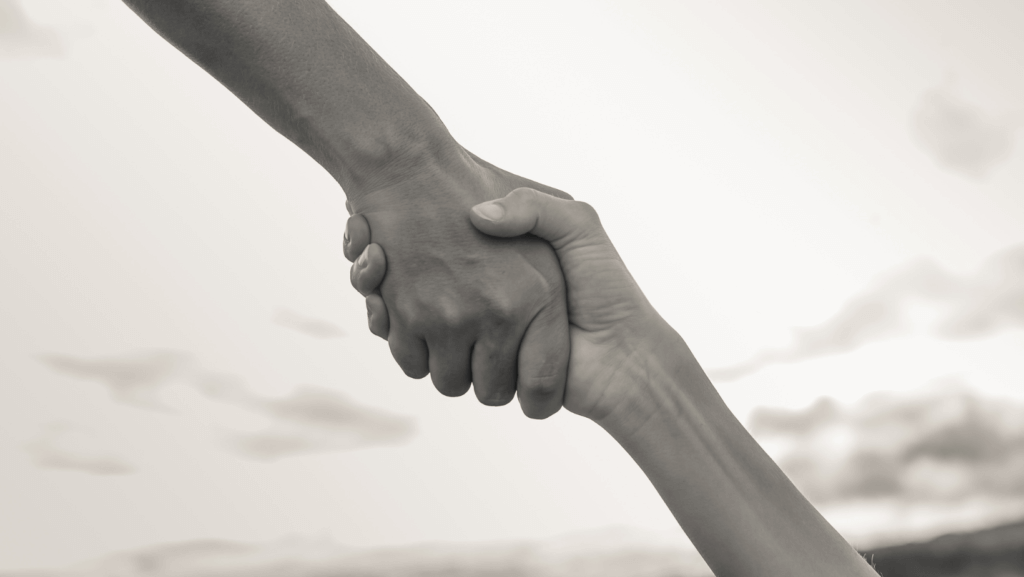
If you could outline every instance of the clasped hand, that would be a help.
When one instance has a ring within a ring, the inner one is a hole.
[[[545,240],[555,251],[567,285],[568,327],[571,346],[566,388],[557,401],[571,411],[605,424],[609,419],[643,419],[635,414],[623,415],[644,404],[635,402],[636,389],[627,385],[647,370],[657,348],[669,343],[676,347],[679,337],[660,317],[646,299],[609,240],[595,211],[586,203],[556,198],[529,188],[518,188],[503,198],[478,204],[462,215],[462,220],[487,236],[490,243],[512,247],[523,241]],[[369,326],[372,333],[394,343],[395,330],[404,330],[403,324],[396,324],[395,311],[388,301],[389,294],[384,290],[395,271],[395,256],[378,244],[372,217],[356,214],[348,221],[346,254],[355,259],[351,272],[353,286],[366,296]],[[457,342],[464,338],[449,326],[433,331],[436,338]],[[435,265],[444,269],[443,254]],[[473,275],[477,272],[468,268],[463,274]],[[474,376],[479,365],[474,357]],[[519,390],[520,397],[530,392]]]
[[[440,159],[415,169],[387,186],[350,199],[350,210],[360,216],[347,226],[346,256],[352,261],[372,239],[376,248],[365,257],[388,255],[389,271],[363,293],[374,291],[389,313],[389,329],[383,333],[398,364],[413,379],[430,374],[435,387],[446,396],[460,396],[472,386],[479,400],[486,405],[505,405],[517,395],[523,410],[529,417],[544,418],[559,410],[563,399],[569,352],[569,341],[564,281],[552,247],[538,238],[496,239],[476,230],[467,218],[473,205],[500,197],[515,187],[533,183],[489,165],[459,147],[437,155]]]

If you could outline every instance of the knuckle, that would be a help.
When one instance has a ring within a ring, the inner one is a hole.
[[[368,293],[378,288],[382,280],[382,275],[379,269],[380,268],[368,267],[359,274],[359,282],[361,287]]]
[[[415,379],[421,379],[428,374],[428,369],[413,351],[409,351],[395,345],[393,341],[389,339],[393,358],[405,374],[409,377]]]
[[[357,214],[350,217],[346,224],[343,247],[343,251],[348,260],[354,261],[364,249],[369,240],[369,227],[367,221],[362,215]]]
[[[549,375],[545,376],[522,377],[518,385],[521,395],[525,395],[537,400],[546,400],[561,395],[564,389],[563,385],[564,381],[560,375]]]
[[[462,304],[448,297],[437,299],[416,299],[406,300],[401,308],[404,320],[411,329],[422,334],[440,337],[447,335],[460,334],[465,331],[474,320],[474,313]]]
[[[350,282],[353,288],[362,294],[363,292],[360,287],[361,286],[360,279],[360,271],[354,263],[350,268]]]
[[[382,273],[385,268],[386,270],[386,256],[381,245],[373,243],[367,246],[364,251],[367,259],[367,268],[374,270],[377,274]]]
[[[521,187],[512,191],[511,196],[520,197],[529,200],[534,198],[538,195],[537,191],[528,187]]]
[[[353,243],[349,234],[347,230],[343,242],[343,253],[346,259],[350,262],[354,262],[358,256],[359,253],[355,251],[353,247]]]
[[[461,306],[449,300],[445,299],[437,302],[434,313],[436,317],[435,323],[446,328],[453,328],[461,326],[464,322],[466,316]]]
[[[393,304],[389,302],[389,308],[392,314],[397,318],[402,320],[404,325],[408,326],[411,330],[416,331],[424,325],[422,312],[422,308],[416,300],[408,298],[396,298]]]
[[[438,328],[436,324],[432,322],[422,311],[407,309],[402,318],[402,326],[414,333],[421,335],[433,335],[438,332]]]
[[[369,275],[365,270],[360,272],[353,272],[351,280],[353,288],[355,289],[364,296],[370,296],[379,286],[379,282],[371,275]]]
[[[491,319],[492,324],[499,326],[505,326],[516,320],[520,315],[520,307],[517,301],[509,294],[500,293],[491,296],[488,300],[488,305],[487,310]]]
[[[362,270],[353,269],[350,274],[351,284],[356,290],[365,295],[368,291],[366,289],[366,280]]]

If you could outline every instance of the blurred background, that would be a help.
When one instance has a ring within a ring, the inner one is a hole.
[[[653,489],[625,453],[597,426],[564,411],[541,423],[523,418],[516,403],[497,409],[438,395],[428,381],[408,380],[393,362],[385,342],[368,335],[362,299],[350,288],[342,249],[345,195],[325,172],[114,0],[0,0],[0,575],[44,575],[706,575],[706,570]],[[592,203],[647,296],[690,345],[733,410],[833,524],[890,575],[939,575],[950,566],[1023,575],[1024,511],[1024,154],[1018,142],[1024,107],[1024,3],[1007,1],[679,2],[336,2],[331,5],[436,109],[458,141],[484,159]]]

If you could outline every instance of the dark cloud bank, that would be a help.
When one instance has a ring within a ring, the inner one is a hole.
[[[206,371],[192,355],[178,351],[143,351],[120,356],[88,359],[63,355],[48,355],[41,360],[53,369],[74,377],[99,382],[107,388],[115,401],[138,408],[169,412],[174,412],[161,398],[161,393],[173,387],[184,387],[197,391],[211,401],[232,405],[266,418],[267,424],[262,430],[254,432],[227,432],[227,445],[235,453],[254,460],[273,461],[284,457],[400,443],[412,437],[414,429],[413,419],[359,404],[331,389],[308,385],[296,387],[290,394],[278,398],[259,395],[250,390],[239,377]]]
[[[879,394],[867,397],[854,406],[842,406],[826,398],[803,410],[759,409],[751,415],[749,430],[773,452],[781,466],[806,496],[817,503],[894,497],[902,501],[951,502],[982,495],[998,499],[1024,497],[1024,404],[978,396],[962,386],[952,386],[908,396]]]
[[[780,348],[763,350],[747,360],[732,366],[709,371],[714,380],[725,381],[737,379],[774,364],[797,362],[817,357],[848,352],[868,343],[908,333],[914,329],[910,313],[915,305],[924,304],[936,309],[938,321],[928,329],[935,336],[948,339],[983,337],[1004,329],[1024,328],[1024,243],[1005,249],[988,258],[974,274],[958,275],[947,272],[930,260],[920,260],[909,263],[883,274],[873,285],[852,298],[829,318],[815,326],[794,328],[790,345]]]

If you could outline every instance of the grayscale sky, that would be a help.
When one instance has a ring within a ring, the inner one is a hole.
[[[1024,3],[1008,1],[678,2],[337,2],[331,4],[436,109],[458,141],[484,159],[593,203],[634,276],[663,316],[684,336],[729,403],[830,519],[858,545],[912,538],[1024,516],[1024,295]],[[114,0],[0,0],[0,555],[0,570],[59,566],[121,550],[207,538],[258,544],[298,535],[365,548],[417,543],[535,540],[610,527],[683,538],[658,496],[620,448],[596,426],[564,411],[542,423],[523,418],[516,403],[496,409],[438,395],[428,382],[405,379],[383,342],[366,332],[363,301],[350,287],[341,249],[346,197],[330,176]]]

